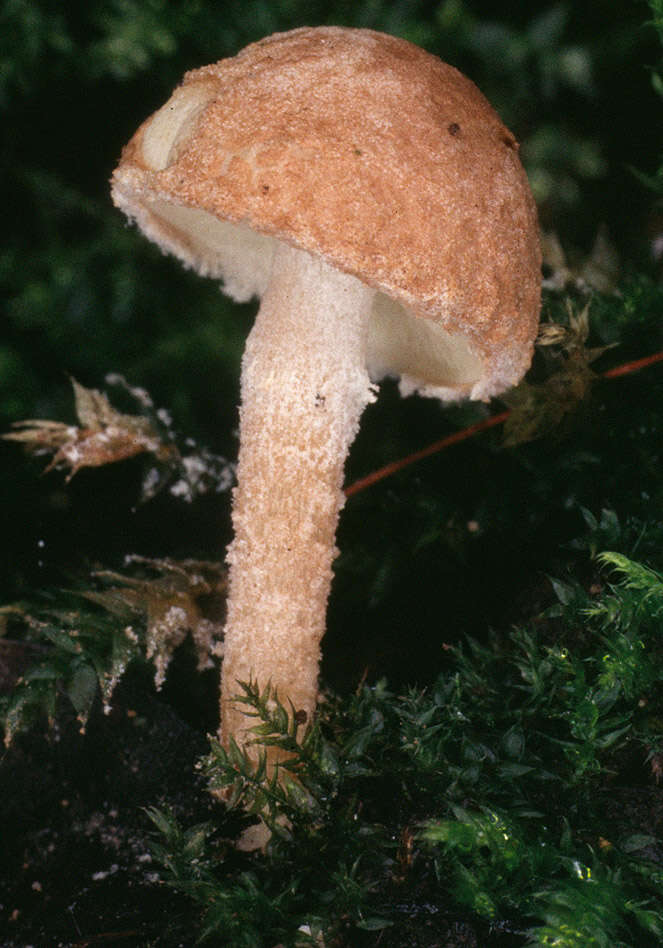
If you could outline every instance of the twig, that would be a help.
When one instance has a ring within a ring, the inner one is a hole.
[[[631,373],[647,366],[663,361],[663,352],[659,352],[654,354],[610,369],[602,373],[602,377],[607,378],[614,378]]]
[[[512,412],[507,410],[483,420],[433,443],[424,448],[398,460],[389,463],[352,483],[343,490],[347,497],[352,496],[408,466],[492,427],[502,424]],[[600,373],[601,377],[611,379],[623,376],[657,363],[663,361],[663,352],[659,352],[621,365]]]
[[[504,422],[510,413],[508,410],[485,419],[469,427],[456,432],[406,457],[390,463],[374,471],[345,488],[345,496],[350,496],[393,474],[407,466],[463,440],[467,439],[484,430]]]
[[[106,932],[89,936],[72,944],[71,948],[87,948],[92,945],[104,942],[109,943],[119,939],[132,938],[140,933],[136,930],[127,930],[125,931]]]

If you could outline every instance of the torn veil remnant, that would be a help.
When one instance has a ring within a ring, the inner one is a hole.
[[[319,653],[331,580],[345,460],[365,406],[375,398],[375,382],[387,374],[399,376],[402,394],[417,392],[442,399],[487,399],[518,382],[530,363],[540,304],[540,251],[535,207],[514,139],[477,88],[458,71],[404,40],[367,30],[325,27],[296,29],[252,44],[234,57],[188,73],[165,106],[143,124],[126,147],[112,181],[113,202],[151,239],[201,274],[222,280],[224,291],[238,302],[259,296],[261,303],[242,363],[238,481],[233,504],[234,539],[228,551],[229,595],[223,666],[221,740],[245,745],[252,722],[233,701],[240,680],[272,685],[303,721],[310,718],[316,706]]]

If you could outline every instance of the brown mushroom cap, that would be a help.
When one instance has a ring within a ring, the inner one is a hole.
[[[514,138],[473,83],[450,66],[404,40],[367,30],[322,27],[297,29],[250,45],[236,56],[188,73],[167,104],[142,125],[126,148],[112,183],[114,201],[151,239],[201,273],[223,279],[226,292],[239,300],[262,295],[268,283],[275,238],[315,255],[377,289],[371,321],[368,367],[373,379],[392,372],[401,376],[403,389],[448,398],[467,396],[484,399],[516,383],[529,365],[538,319],[540,296],[540,253],[536,212]]]

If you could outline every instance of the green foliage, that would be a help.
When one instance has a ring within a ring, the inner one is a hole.
[[[254,683],[242,685],[244,693],[235,700],[247,707],[246,714],[259,720],[250,730],[254,737],[253,742],[263,748],[276,748],[288,756],[271,776],[267,778],[267,758],[264,752],[260,753],[257,764],[253,763],[246,749],[241,748],[233,741],[228,751],[213,739],[211,755],[202,763],[203,772],[210,778],[210,787],[214,792],[221,793],[231,807],[240,807],[250,814],[261,816],[272,832],[278,835],[288,834],[281,817],[308,805],[311,820],[316,816],[315,796],[304,798],[299,782],[287,778],[291,775],[295,778],[306,766],[312,780],[314,769],[316,786],[320,791],[325,786],[324,771],[316,768],[326,755],[314,751],[313,744],[318,743],[316,731],[309,731],[300,744],[297,740],[298,724],[295,715],[284,708],[269,686],[261,693]],[[280,779],[285,770],[286,776]]]
[[[302,734],[292,714],[271,691],[246,684],[240,699],[254,719],[255,745],[282,749],[281,779],[267,776],[264,754],[256,762],[234,745],[226,752],[216,741],[201,766],[214,792],[222,792],[229,806],[263,819],[273,833],[266,854],[250,856],[250,869],[238,871],[235,854],[215,848],[212,826],[184,831],[165,815],[152,814],[163,836],[156,851],[168,882],[196,898],[204,912],[206,936],[223,935],[232,919],[243,919],[242,945],[294,944],[303,926],[358,945],[359,933],[399,923],[398,904],[406,902],[408,889],[432,871],[437,883],[424,896],[450,915],[461,908],[491,922],[515,918],[533,946],[635,946],[663,934],[663,879],[651,847],[658,844],[652,835],[624,830],[605,815],[605,780],[635,753],[643,759],[661,740],[663,649],[658,630],[663,600],[663,579],[657,572],[614,552],[599,558],[606,569],[616,570],[620,581],[590,595],[576,583],[553,581],[556,603],[526,629],[453,649],[453,663],[432,688],[397,696],[382,684],[363,688],[346,702],[330,696],[320,720]]]
[[[0,619],[4,619],[0,640],[28,653],[27,669],[14,681],[6,694],[0,694],[0,724],[4,729],[4,743],[8,747],[16,734],[27,729],[45,715],[53,720],[60,696],[72,703],[83,731],[95,698],[100,694],[105,713],[109,713],[114,689],[133,661],[151,661],[155,668],[155,685],[161,687],[173,653],[190,632],[196,649],[199,671],[211,665],[217,624],[205,617],[201,602],[212,603],[226,582],[222,568],[197,561],[148,561],[129,557],[126,565],[134,568],[122,574],[110,572],[97,573],[94,588],[80,588],[75,594],[61,591],[42,598],[38,607],[10,607],[0,610]]]
[[[166,881],[201,906],[201,940],[223,939],[241,947],[314,944],[318,933],[350,943],[403,922],[398,907],[412,897],[430,899],[447,918],[462,910],[493,924],[514,919],[533,946],[638,946],[644,937],[661,938],[663,879],[656,863],[656,838],[605,816],[605,781],[634,755],[653,764],[661,745],[663,649],[658,632],[663,601],[663,576],[645,565],[618,553],[604,553],[601,586],[589,593],[577,582],[551,580],[556,602],[527,627],[451,649],[452,663],[432,688],[396,695],[382,683],[363,687],[347,700],[329,694],[320,719],[306,729],[271,690],[247,683],[238,699],[254,719],[254,746],[281,750],[280,774],[268,777],[263,753],[256,762],[234,744],[227,752],[215,740],[200,767],[210,786],[241,818],[240,827],[259,817],[273,834],[265,854],[238,853],[212,821],[183,829],[172,814],[152,808],[148,814],[161,835],[152,849]],[[44,654],[17,684],[4,709],[8,737],[45,711],[54,716],[60,693],[73,703],[83,726],[101,678],[105,701],[126,664],[141,654],[140,638],[118,628],[120,602],[115,597],[115,610],[87,614],[78,609],[27,620],[27,642]],[[604,510],[600,519],[586,513],[591,530],[620,539],[624,535],[614,514]]]
[[[20,640],[32,656],[32,662],[7,694],[0,694],[0,722],[4,729],[4,742],[8,747],[15,735],[38,722],[45,714],[52,722],[55,717],[59,698],[64,697],[73,705],[83,732],[94,700],[100,692],[105,706],[109,709],[113,691],[131,661],[143,653],[137,636],[129,626],[119,628],[115,617],[95,611],[71,607],[65,610],[58,605],[50,608],[42,608],[37,615],[15,608],[3,610],[9,632],[21,636]]]
[[[265,892],[256,873],[245,868],[228,875],[227,885],[220,887],[214,871],[216,861],[210,853],[210,844],[215,841],[215,827],[210,823],[200,824],[183,830],[173,815],[150,807],[146,813],[159,831],[161,841],[152,843],[152,853],[164,868],[170,885],[186,893],[206,908],[205,922],[201,934],[201,940],[216,932],[221,932],[228,943],[239,948],[256,946],[263,930],[282,931],[288,929],[285,912],[288,892]]]
[[[0,57],[0,104],[6,104],[15,89],[24,90],[29,87],[33,71],[43,57],[50,53],[69,54],[73,51],[73,40],[67,29],[63,12],[50,10],[44,6],[32,3],[27,0],[8,0],[4,3],[0,17],[0,35],[4,41]]]
[[[239,853],[215,819],[184,829],[170,812],[148,811],[161,837],[153,846],[165,880],[198,904],[203,922],[192,938],[239,946],[325,944],[407,944],[411,905],[431,905],[437,919],[469,918],[485,940],[504,923],[534,946],[633,946],[663,942],[661,851],[652,821],[605,809],[624,792],[651,788],[663,773],[661,609],[663,605],[660,452],[660,369],[614,383],[600,379],[604,368],[660,349],[663,288],[650,259],[649,209],[661,194],[662,0],[649,0],[651,23],[642,29],[645,4],[538,3],[508,10],[467,0],[350,3],[345,0],[251,0],[239,5],[204,0],[93,0],[77,2],[6,0],[0,12],[0,108],[7,133],[0,148],[7,222],[0,257],[3,337],[0,341],[0,414],[4,431],[16,419],[68,417],[70,374],[97,388],[111,370],[171,406],[176,429],[210,445],[210,454],[179,452],[188,472],[215,481],[217,452],[234,454],[238,366],[252,308],[232,306],[209,284],[162,258],[110,207],[107,180],[122,147],[139,123],[163,102],[186,69],[229,55],[264,35],[304,24],[338,23],[387,30],[424,45],[470,74],[518,136],[546,229],[559,234],[561,278],[544,295],[545,318],[566,332],[557,349],[539,350],[531,377],[515,399],[508,450],[496,434],[436,463],[433,459],[347,504],[326,655],[348,648],[342,671],[350,698],[327,695],[319,721],[305,729],[272,693],[247,682],[240,699],[254,719],[256,743],[284,751],[279,780],[268,777],[265,762],[214,742],[200,767],[214,790],[225,795],[241,827],[260,817],[273,832],[266,853]],[[199,518],[212,523],[213,539],[206,541],[190,520],[202,489],[178,479],[188,514],[160,505],[137,547],[153,558],[139,576],[107,570],[77,596],[61,593],[2,613],[2,655],[17,651],[19,672],[0,695],[5,741],[69,702],[83,727],[95,699],[107,704],[129,662],[153,660],[160,680],[186,629],[164,622],[172,606],[184,610],[208,659],[200,600],[219,592],[207,573],[199,590],[176,555],[219,558],[222,512]],[[32,490],[13,447],[4,446],[3,504],[16,515],[5,538],[5,600],[30,599],[47,584],[35,546],[58,536],[56,583],[76,563],[112,562],[107,534],[83,542],[78,504],[91,483],[92,504],[121,517],[117,492],[96,493],[104,473],[78,474],[65,496],[59,471]],[[451,408],[392,397],[387,383],[350,460],[359,474],[423,446],[443,429],[476,421],[487,408]],[[373,681],[389,659],[402,678],[392,690],[383,682],[354,689],[365,665]],[[134,511],[117,528],[122,542],[134,549]],[[155,532],[172,523],[164,550]],[[402,690],[402,681],[434,682]]]
[[[633,169],[636,176],[641,183],[659,196],[663,195],[663,156],[659,156],[659,166],[655,174],[646,174],[640,166]],[[658,33],[659,39],[663,44],[663,5],[660,0],[647,0],[653,15],[651,23]],[[651,84],[657,95],[663,97],[663,60],[660,60],[658,68],[651,68]]]

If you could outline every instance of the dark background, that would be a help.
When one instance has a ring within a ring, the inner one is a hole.
[[[650,19],[662,0],[583,0],[509,5],[488,0],[326,2],[174,0],[4,0],[0,5],[0,308],[0,432],[29,417],[75,423],[70,375],[87,387],[107,390],[118,410],[136,412],[136,403],[104,380],[117,372],[170,412],[180,445],[187,437],[216,454],[235,459],[240,357],[256,305],[233,306],[212,281],[200,279],[154,249],[110,204],[108,181],[123,146],[141,121],[164,103],[186,69],[215,61],[276,30],[326,23],[369,27],[407,37],[457,66],[477,83],[518,138],[545,232],[558,235],[571,274],[565,287],[544,293],[543,319],[562,323],[589,304],[590,348],[608,347],[591,365],[597,374],[582,400],[573,396],[574,364],[567,353],[537,354],[529,380],[540,385],[567,368],[567,382],[538,389],[549,417],[534,440],[513,445],[498,427],[423,460],[351,497],[342,514],[324,654],[323,681],[345,692],[385,675],[394,691],[432,682],[451,660],[446,645],[537,620],[554,599],[549,576],[590,587],[598,580],[588,552],[616,548],[663,569],[661,458],[662,369],[659,364],[612,381],[599,377],[605,369],[663,350],[661,260],[651,251],[663,232],[661,44]],[[152,880],[145,806],[173,806],[186,826],[219,815],[193,762],[208,749],[205,734],[216,729],[218,674],[196,672],[192,648],[184,646],[173,661],[163,692],[154,692],[152,669],[135,662],[116,690],[108,717],[96,698],[83,736],[62,677],[55,725],[43,716],[1,756],[0,945],[189,945],[200,908]],[[0,441],[0,605],[22,601],[28,611],[80,603],[61,590],[88,588],[95,568],[122,569],[125,554],[220,561],[230,536],[230,494],[212,492],[187,504],[164,489],[148,502],[140,498],[146,461],[140,458],[78,473],[68,484],[63,471],[44,472],[49,457],[27,457],[15,443]],[[400,396],[389,380],[366,412],[346,469],[348,483],[506,406],[455,406]],[[424,911],[420,918],[403,913],[393,935],[351,944],[431,945],[426,912],[449,932],[435,944],[521,946],[523,927],[468,927],[436,879],[417,893],[415,870],[412,901]],[[622,762],[619,779],[628,791],[629,809],[608,770],[597,804],[608,835],[659,832],[660,790],[644,758],[649,746]],[[0,637],[0,700],[32,657],[58,655],[58,650],[13,640]],[[585,818],[550,796],[589,847]],[[610,272],[599,282],[577,284],[589,261]],[[400,804],[388,793],[387,807],[400,834]],[[611,511],[593,532],[587,526],[606,507]],[[609,249],[591,255],[598,234]]]

